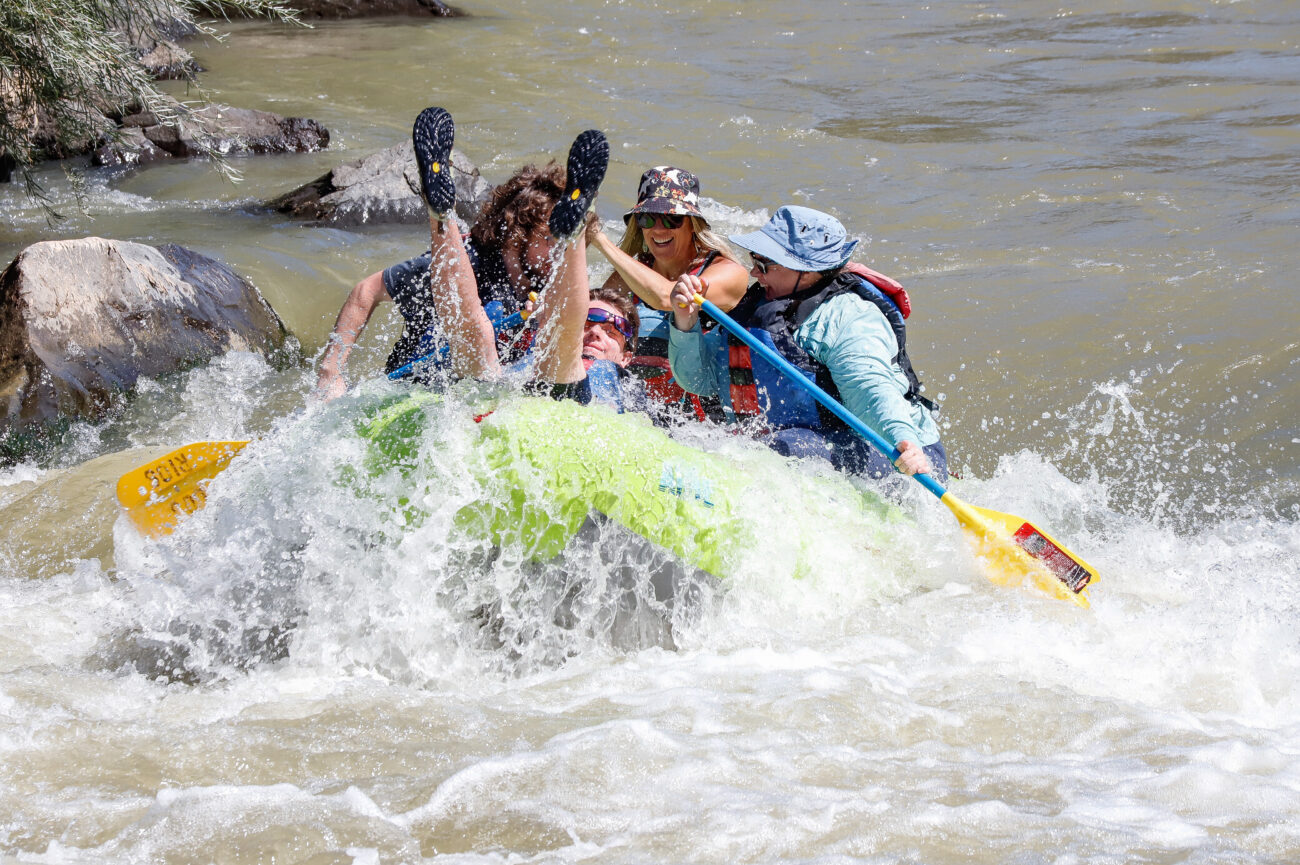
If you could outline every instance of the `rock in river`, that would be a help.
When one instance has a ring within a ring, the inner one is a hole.
[[[45,427],[64,418],[95,418],[109,406],[113,395],[133,387],[139,378],[161,376],[196,365],[233,349],[270,354],[285,345],[286,326],[254,286],[217,261],[171,243],[157,248],[138,243],[92,238],[37,243],[22,251],[0,276],[0,441],[12,434],[38,433]]]
[[[180,120],[143,111],[121,117],[121,136],[116,140],[109,140],[93,154],[92,162],[102,166],[136,165],[164,158],[203,155],[205,144],[220,154],[246,154],[312,152],[328,147],[330,133],[316,121],[306,118],[285,118],[269,112],[213,105],[208,105],[185,115],[178,106],[175,111]]]
[[[389,15],[460,17],[461,13],[441,0],[286,0],[286,6],[299,12],[303,18],[337,19]]]
[[[363,158],[340,165],[327,174],[267,203],[269,207],[283,213],[340,226],[353,226],[372,223],[419,224],[428,221],[427,212],[419,194],[419,181],[412,144],[408,141]],[[491,192],[492,186],[480,176],[478,168],[459,151],[453,149],[451,163],[456,190],[455,214],[471,225]]]

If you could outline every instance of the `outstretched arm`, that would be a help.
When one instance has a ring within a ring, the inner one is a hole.
[[[589,223],[586,235],[587,241],[599,251],[615,269],[604,285],[630,291],[651,308],[665,311],[669,309],[669,296],[673,283],[649,267],[628,254],[613,242],[602,230],[597,219]]]
[[[315,394],[320,400],[329,401],[343,394],[347,386],[344,372],[348,356],[378,304],[391,299],[383,284],[382,272],[377,272],[365,278],[352,289],[341,309],[322,358]]]
[[[604,285],[628,289],[650,307],[662,311],[671,311],[670,295],[675,281],[665,277],[627,253],[612,241],[603,231],[598,220],[588,223],[587,241],[605,256],[615,270]],[[704,272],[714,290],[709,298],[725,311],[732,309],[744,295],[747,285],[747,273],[742,265],[720,256]]]

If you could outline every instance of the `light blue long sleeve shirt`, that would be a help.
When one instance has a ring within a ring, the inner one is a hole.
[[[901,367],[892,360],[898,353],[898,343],[886,317],[872,304],[846,291],[821,304],[794,333],[795,342],[811,357],[827,367],[839,391],[841,403],[864,423],[894,445],[906,440],[923,447],[940,441],[939,431],[930,411],[905,399],[909,384]],[[731,416],[730,385],[726,331],[720,327],[705,335],[698,321],[690,331],[679,330],[674,324],[669,327],[669,361],[675,380],[685,390],[703,396],[718,396]]]

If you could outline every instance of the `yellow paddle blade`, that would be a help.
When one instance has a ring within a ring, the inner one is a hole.
[[[139,531],[148,537],[158,537],[170,533],[183,518],[202,508],[206,501],[206,489],[212,478],[226,467],[233,457],[249,443],[244,441],[211,441],[188,444],[123,475],[117,485],[117,497]]]
[[[1041,529],[1020,517],[969,505],[946,491],[941,499],[958,518],[984,567],[986,576],[997,585],[1020,585],[1027,581],[1039,589],[1058,598],[1069,600],[1083,607],[1090,605],[1082,591],[1099,577],[1097,571]]]

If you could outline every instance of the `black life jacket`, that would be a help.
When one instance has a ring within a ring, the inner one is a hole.
[[[732,313],[734,318],[793,365],[809,374],[816,384],[838,401],[839,391],[828,369],[805,352],[795,341],[794,334],[816,309],[834,297],[849,292],[874,305],[885,316],[895,336],[899,351],[891,360],[899,366],[910,385],[904,398],[935,412],[938,405],[921,395],[921,384],[907,353],[904,316],[897,303],[864,276],[843,272],[829,281],[788,297],[768,301],[761,286],[754,284]],[[774,416],[779,421],[783,415],[773,412],[773,393],[776,401],[802,404],[805,420],[781,425],[815,426],[808,415],[812,405],[804,390],[786,381],[756,382],[750,348],[729,332],[727,342],[731,405],[738,419]],[[847,426],[821,405],[816,404],[819,427],[827,429],[841,429]],[[760,398],[760,384],[768,397]]]

